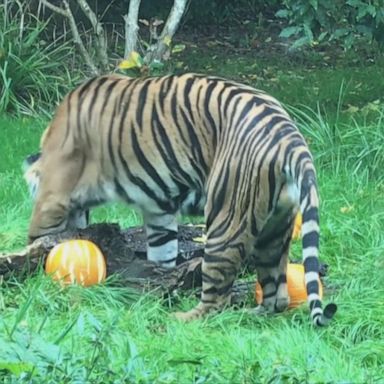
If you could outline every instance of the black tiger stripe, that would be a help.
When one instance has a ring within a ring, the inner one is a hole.
[[[181,166],[175,155],[173,150],[172,145],[166,133],[165,129],[162,125],[160,121],[158,113],[156,107],[153,107],[152,116],[153,116],[151,129],[157,148],[158,149],[162,159],[167,166],[167,168],[173,170],[175,174],[179,176],[187,185],[198,186],[194,180],[189,173],[185,172]]]
[[[269,163],[268,172],[269,193],[269,197],[268,210],[270,212],[274,209],[273,205],[276,204],[275,193],[276,195],[276,178],[275,169],[276,163],[280,155],[280,152],[278,146],[276,150],[276,151]]]
[[[170,201],[168,201],[161,199],[157,196],[156,192],[149,188],[143,179],[137,176],[134,176],[130,170],[128,164],[123,155],[121,148],[121,142],[119,145],[118,154],[120,161],[122,165],[127,178],[134,184],[140,188],[146,195],[156,203],[159,208],[166,212],[175,212],[177,206]]]
[[[117,110],[117,106],[115,103],[112,115],[110,119],[110,121],[108,129],[108,152],[115,174],[118,175],[119,173],[115,157],[115,153],[113,143],[114,122]],[[121,139],[119,136],[119,143],[121,146]]]
[[[148,239],[148,243],[151,247],[155,247],[163,245],[169,242],[177,239],[177,231],[169,230],[168,230],[166,234],[159,236],[156,234],[150,235],[146,238]]]
[[[302,237],[302,243],[304,248],[306,248],[317,244],[318,242],[319,236],[317,231],[311,231],[313,232],[305,233]]]
[[[162,209],[169,212],[174,212],[176,208],[174,204],[170,201],[167,201],[158,197],[155,191],[148,187],[146,183],[138,176],[134,176],[130,170],[127,162],[123,155],[122,146],[123,126],[124,128],[125,119],[129,109],[125,109],[122,114],[120,121],[119,131],[118,135],[119,139],[118,147],[118,151],[117,151],[120,162],[122,164],[125,174],[130,181],[136,185],[151,199]],[[113,155],[110,153],[111,159]]]
[[[304,212],[305,218],[306,216],[307,221],[313,220],[317,221],[319,217],[318,208],[310,206],[310,207],[305,209]]]
[[[148,101],[147,97],[148,91],[149,86],[150,87],[151,83],[150,79],[145,81],[140,90],[138,93],[138,97],[137,99],[138,103],[136,113],[136,121],[141,132],[143,129],[143,118],[145,105],[146,105]]]
[[[148,175],[152,181],[156,183],[157,187],[159,187],[163,194],[167,199],[171,199],[170,194],[169,187],[159,175],[155,168],[147,158],[141,148],[139,144],[135,130],[133,129],[131,132],[131,138],[132,148],[135,154],[137,159],[144,170]]]
[[[88,121],[92,121],[93,116],[96,105],[100,92],[101,87],[109,80],[108,77],[104,77],[100,79],[94,90],[94,92],[90,101],[88,112]]]
[[[111,81],[110,82],[110,83],[106,89],[104,91],[105,97],[104,95],[102,106],[101,104],[100,111],[100,116],[104,116],[105,110],[108,105],[109,105],[111,96],[114,94],[114,90],[118,84],[119,84],[121,79],[115,79]],[[117,111],[117,109],[114,110]]]
[[[192,123],[193,127],[195,125],[194,114],[193,116],[191,98],[190,99],[191,94],[191,89],[195,82],[195,78],[190,78],[186,80],[184,87],[183,94],[184,100],[183,100],[185,107],[188,112],[189,118]]]
[[[200,165],[203,170],[203,175],[200,171],[201,179],[203,179],[208,172],[208,166],[204,157],[200,143],[199,139],[195,132],[194,126],[181,108],[180,113],[181,117],[188,134],[189,140],[188,140],[191,146],[192,151],[194,155],[195,161]]]
[[[215,278],[206,274],[207,273],[202,272],[202,280],[203,282],[216,285],[221,284],[222,280],[222,279]]]
[[[320,267],[318,258],[314,256],[309,256],[311,257],[307,257],[304,261],[304,267],[306,271],[319,271],[319,269]]]
[[[172,86],[172,77],[168,77],[164,79],[163,78],[159,91],[159,106],[160,104],[161,113],[164,113],[165,109],[165,101],[169,94],[170,87]]]
[[[231,283],[219,287],[215,286],[213,286],[207,289],[203,290],[203,293],[207,295],[213,294],[217,294],[218,296],[222,296],[228,293],[231,289],[233,285],[233,283]]]
[[[91,78],[83,84],[80,87],[78,91],[78,97],[80,101],[83,101],[83,99],[86,94],[86,93],[93,84],[99,82],[102,78],[93,77]]]
[[[320,300],[313,300],[315,301],[311,301],[309,305],[311,311],[316,308],[322,308],[322,304]]]
[[[263,300],[266,299],[271,298],[275,296],[276,296],[277,292],[277,287],[275,287],[275,289],[269,293],[264,293],[263,291]]]
[[[166,259],[168,260],[163,260],[161,261],[161,265],[164,266],[164,264],[169,264],[174,263],[177,259],[175,256],[174,258]]]
[[[212,83],[208,85],[205,91],[204,100],[204,105],[203,109],[204,115],[208,122],[211,129],[212,141],[213,146],[216,147],[218,141],[217,136],[218,138],[216,125],[213,117],[211,113],[209,108],[209,104],[211,101],[212,94],[217,85],[214,81]]]
[[[258,281],[262,288],[264,288],[267,284],[271,284],[275,285],[276,283],[274,278],[270,276],[263,278]]]
[[[319,285],[318,281],[311,281],[306,284],[306,289],[308,293],[309,294],[317,292],[319,292]]]
[[[210,227],[214,219],[219,213],[222,209],[225,199],[226,184],[228,184],[229,176],[229,168],[225,169],[223,174],[221,183],[223,187],[217,190],[219,191],[213,195],[215,195],[214,199],[215,203],[212,210],[208,213],[208,218],[207,216],[206,223],[207,227]]]
[[[250,111],[251,111],[255,104],[255,101],[252,97],[242,108],[239,116],[237,120],[236,125],[239,125],[244,119],[250,115]]]

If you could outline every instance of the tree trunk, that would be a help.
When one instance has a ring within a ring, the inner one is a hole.
[[[186,8],[187,0],[175,0],[171,10],[160,36],[156,44],[152,45],[145,56],[144,60],[147,64],[156,60],[162,61],[165,54],[169,48],[170,42],[176,32]]]
[[[138,17],[140,4],[141,0],[130,0],[128,14],[123,16],[125,23],[125,48],[124,57],[127,58],[131,52],[136,50],[138,35]]]
[[[107,39],[105,31],[102,25],[93,11],[88,4],[86,0],[76,0],[84,13],[90,21],[94,31],[95,45],[97,58],[102,68],[102,72],[107,72],[109,65],[107,46]]]

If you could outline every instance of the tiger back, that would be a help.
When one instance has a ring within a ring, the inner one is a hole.
[[[228,304],[232,285],[242,264],[251,258],[263,290],[263,302],[259,309],[270,312],[283,311],[288,305],[286,271],[295,215],[300,210],[303,217],[303,257],[308,298],[313,322],[317,325],[326,325],[336,312],[336,304],[328,304],[323,311],[319,295],[318,276],[319,217],[316,175],[311,155],[303,138],[286,112],[274,98],[251,87],[223,79],[193,74],[137,79],[114,75],[91,79],[67,95],[60,105],[42,140],[41,155],[35,162],[39,170],[39,183],[29,229],[29,240],[78,225],[79,219],[90,207],[109,201],[122,200],[137,207],[143,214],[147,236],[147,258],[166,267],[174,267],[177,254],[177,216],[182,208],[204,212],[207,229],[207,240],[202,268],[203,282],[201,302],[189,312],[176,314],[180,319],[191,320]]]

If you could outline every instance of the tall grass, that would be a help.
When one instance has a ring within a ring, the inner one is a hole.
[[[41,22],[32,15],[25,12],[21,2],[11,2],[5,1],[0,7],[0,113],[4,112],[23,113],[30,114],[34,111],[44,112],[51,109],[71,87],[76,81],[78,77],[78,71],[69,68],[67,64],[74,53],[73,46],[58,39],[48,43],[44,34],[47,23]]]
[[[41,270],[23,281],[19,275],[0,280],[0,382],[9,383],[183,383],[232,383],[236,384],[263,383],[362,383],[375,384],[384,383],[384,285],[384,218],[383,179],[380,170],[384,163],[383,154],[380,150],[383,146],[382,116],[376,121],[360,125],[356,122],[332,124],[316,111],[294,112],[315,156],[318,172],[321,197],[321,260],[330,266],[325,282],[325,301],[335,301],[340,308],[329,328],[319,330],[311,327],[306,306],[270,317],[254,317],[242,310],[229,310],[189,324],[181,324],[170,316],[171,311],[191,308],[196,302],[196,297],[187,295],[174,302],[164,301],[149,295],[141,295],[122,286],[117,277],[110,278],[105,284],[84,289],[76,286],[63,289],[51,281]],[[0,119],[5,135],[0,144],[0,153],[4,154],[0,167],[0,217],[0,245],[3,250],[23,245],[31,207],[26,188],[21,178],[20,165],[25,155],[34,152],[38,146],[39,136],[45,124],[41,121]],[[100,208],[93,216],[94,220],[118,221],[124,226],[139,223],[141,219],[128,208],[114,206]],[[301,259],[300,244],[295,242],[290,254],[293,259]]]
[[[314,111],[304,106],[300,108],[289,107],[290,112],[298,123],[300,129],[306,138],[315,155],[316,160],[319,166],[323,169],[328,169],[336,174],[347,171],[354,175],[361,177],[365,176],[370,179],[375,179],[380,181],[384,180],[383,163],[384,165],[384,105],[376,119],[363,122],[357,122],[354,118],[350,118],[348,123],[339,121],[336,117],[335,123],[330,123],[319,110]]]

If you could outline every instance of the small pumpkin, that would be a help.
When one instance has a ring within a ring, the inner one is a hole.
[[[295,219],[293,232],[292,237],[293,240],[296,240],[300,238],[301,234],[302,220],[302,216],[301,212],[298,212]]]
[[[49,253],[46,261],[45,268],[46,273],[52,275],[53,280],[58,280],[65,284],[72,284],[76,283],[84,286],[88,286],[99,283],[105,280],[106,274],[106,265],[104,256],[96,244],[90,241],[81,239],[65,241],[56,245]]]
[[[289,263],[287,267],[287,274],[288,294],[290,298],[290,303],[288,307],[293,308],[298,306],[307,301],[307,295],[304,277],[304,266],[301,264],[297,264]],[[262,289],[259,283],[256,283],[255,292],[256,301],[259,305],[262,301]],[[323,289],[321,281],[319,279],[319,294],[321,299],[323,296]]]

